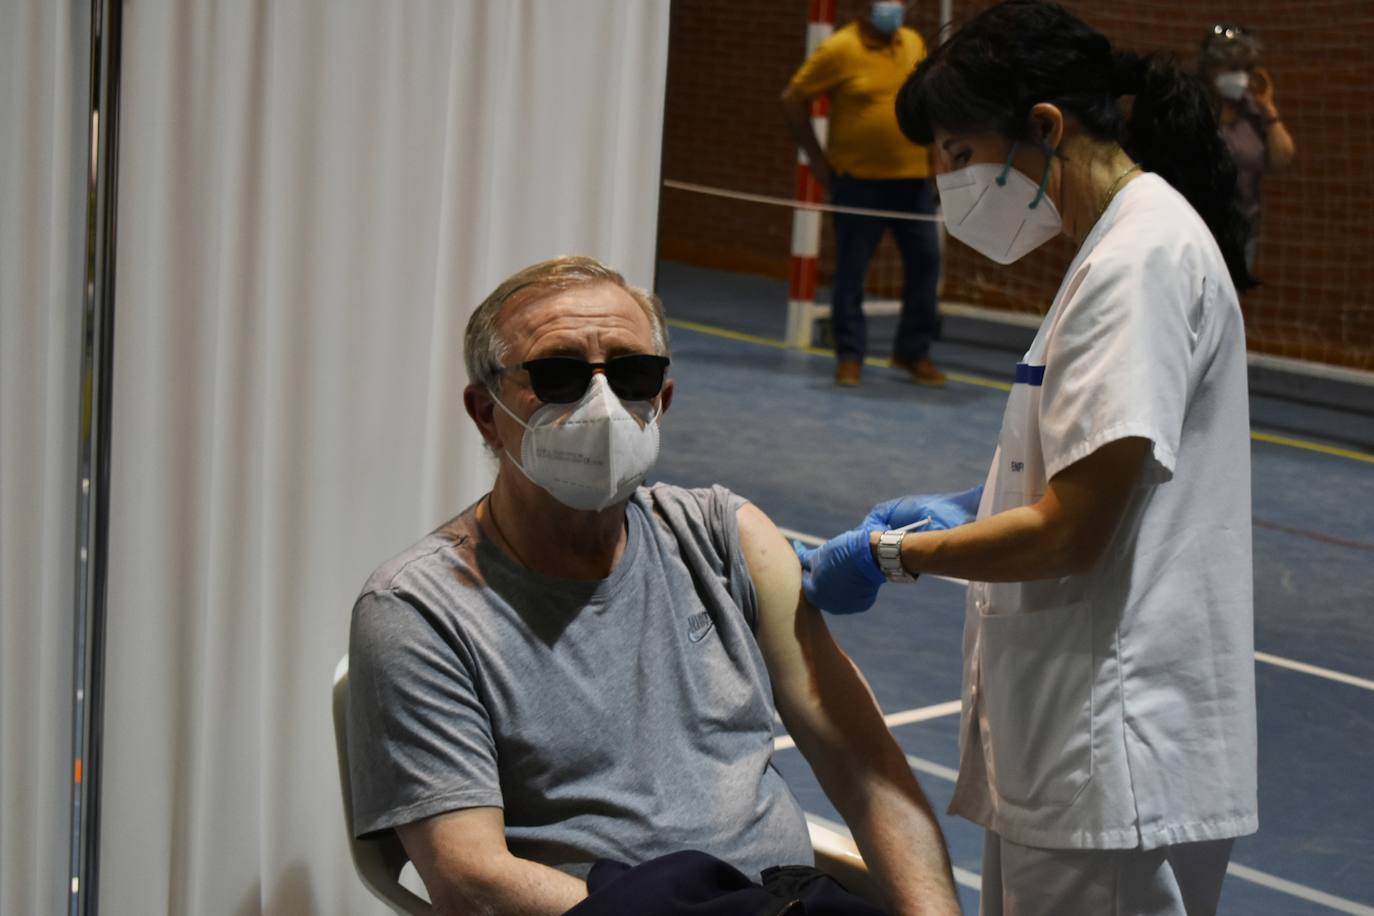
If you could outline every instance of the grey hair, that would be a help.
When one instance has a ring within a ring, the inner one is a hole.
[[[470,317],[465,332],[464,358],[470,382],[496,391],[501,369],[509,352],[509,345],[497,331],[497,320],[503,307],[518,294],[526,290],[545,291],[561,291],[602,283],[610,283],[625,291],[639,304],[650,320],[655,354],[669,356],[669,341],[666,316],[662,303],[653,293],[627,283],[620,273],[589,256],[562,256],[537,263],[520,270],[501,283],[477,308]]]

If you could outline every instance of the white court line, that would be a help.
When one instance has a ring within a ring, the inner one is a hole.
[[[1256,651],[1255,656],[1258,661],[1342,683],[1368,690],[1374,690],[1374,680],[1367,679],[1320,667]]]
[[[961,709],[961,701],[957,699],[939,704],[892,714],[884,716],[884,721],[890,728],[960,713]]]
[[[1342,912],[1362,916],[1374,916],[1374,907],[1343,898],[1235,863],[1230,863],[1227,870],[1229,874],[1241,879]]]
[[[854,837],[845,824],[825,818],[810,812],[804,812],[806,819],[815,823],[847,838],[852,842]],[[981,891],[981,879],[979,875],[966,869],[954,867],[953,871],[956,882],[972,889]]]
[[[961,701],[956,700],[921,708],[909,710],[884,716],[884,721],[890,728],[959,713],[961,709]],[[781,735],[774,738],[774,750],[782,750],[795,747],[795,742],[790,735]]]
[[[1374,691],[1374,680],[1368,679],[1263,652],[1255,651],[1254,656],[1257,661],[1356,687]],[[824,543],[825,539],[790,529],[779,527],[779,531],[787,538],[796,540],[808,546],[814,546]],[[928,577],[967,586],[969,581],[950,577],[932,575]]]
[[[906,755],[906,759],[912,769],[950,782],[956,782],[958,774],[957,770],[911,755]]]
[[[1227,871],[1229,875],[1293,897],[1356,916],[1374,916],[1374,907],[1334,895],[1245,866],[1230,862]],[[981,875],[966,869],[953,867],[956,883],[981,892]],[[839,834],[853,840],[852,834],[845,825],[809,812],[805,812],[806,818]],[[922,771],[929,772],[925,767],[951,772],[947,768],[916,758],[907,758],[920,764]]]

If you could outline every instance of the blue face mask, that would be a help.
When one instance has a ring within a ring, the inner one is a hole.
[[[872,3],[869,20],[874,29],[884,35],[892,35],[901,25],[905,14],[904,3],[891,0],[878,0]]]

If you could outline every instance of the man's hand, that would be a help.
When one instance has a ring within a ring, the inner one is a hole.
[[[863,525],[886,531],[916,523],[928,517],[931,521],[922,529],[930,531],[951,529],[972,521],[976,517],[983,490],[982,484],[960,493],[909,496],[887,501],[874,506],[865,518]]]
[[[812,175],[823,190],[830,193],[833,172],[828,160],[824,155],[817,158],[808,160],[808,165]]]
[[[842,534],[815,548],[807,549],[798,542],[792,544],[802,565],[804,596],[815,607],[836,614],[856,613],[869,609],[876,600],[879,588],[886,580],[878,566],[871,547],[871,532],[885,529],[865,524]]]
[[[1251,74],[1249,84],[1249,91],[1259,110],[1266,118],[1278,118],[1278,113],[1275,100],[1274,82],[1268,71],[1262,68],[1255,68]]]

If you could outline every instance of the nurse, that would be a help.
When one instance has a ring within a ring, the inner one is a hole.
[[[950,235],[1000,264],[1010,264],[1059,234],[1072,240],[1078,251],[1014,379],[993,461],[982,490],[940,498],[910,497],[879,504],[860,526],[803,555],[807,595],[819,608],[846,613],[870,607],[882,582],[929,573],[968,579],[959,774],[950,810],[984,826],[983,914],[1195,914],[1215,911],[1233,839],[1257,830],[1249,447],[1245,338],[1236,287],[1245,287],[1244,221],[1235,203],[1235,171],[1219,138],[1204,86],[1171,63],[1112,50],[1105,37],[1055,4],[1012,0],[976,16],[918,67],[898,97],[898,122],[914,143],[933,144],[945,221]]]

